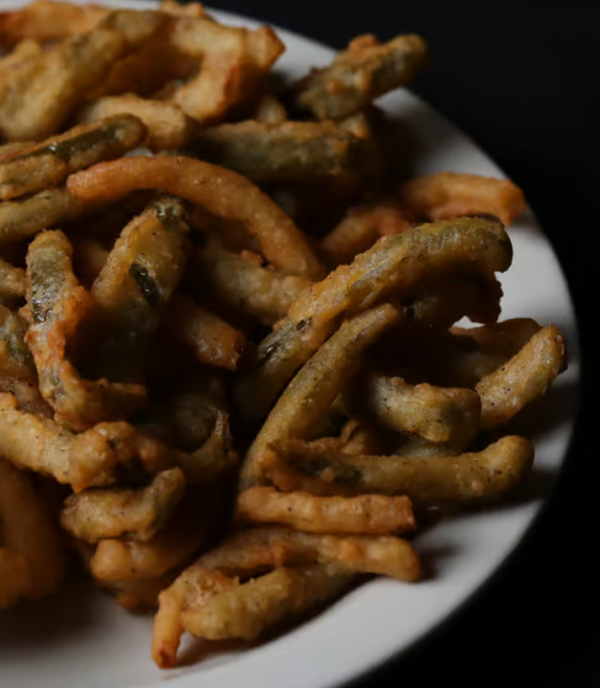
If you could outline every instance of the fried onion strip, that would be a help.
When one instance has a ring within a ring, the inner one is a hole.
[[[381,535],[402,532],[416,528],[410,500],[405,496],[391,497],[384,495],[361,495],[354,497],[321,497],[302,492],[281,493],[270,487],[254,487],[243,492],[238,496],[237,507],[237,518],[243,522],[253,524],[279,524],[302,531],[316,533],[335,533]]]
[[[297,274],[319,279],[323,273],[305,238],[281,209],[249,181],[233,172],[190,158],[165,156],[156,158],[132,157],[100,164],[71,176],[68,181],[68,188],[79,199],[103,201],[117,200],[135,189],[157,188],[203,206],[213,214],[224,218],[242,222],[259,243],[263,255],[274,265],[291,274]]]

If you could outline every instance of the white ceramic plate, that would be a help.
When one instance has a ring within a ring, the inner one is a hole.
[[[0,613],[0,686],[10,688],[148,688],[168,682],[174,688],[330,688],[357,676],[422,638],[472,595],[519,544],[548,495],[565,456],[571,436],[578,394],[577,336],[575,318],[565,279],[550,245],[531,212],[510,229],[515,255],[513,266],[501,280],[504,288],[503,317],[531,316],[543,323],[555,322],[564,330],[570,348],[570,366],[532,420],[551,425],[536,436],[536,467],[529,486],[530,495],[521,502],[444,522],[417,540],[417,547],[434,566],[430,579],[412,586],[381,578],[359,588],[319,616],[273,641],[251,649],[231,650],[195,662],[193,641],[183,647],[189,664],[163,673],[150,662],[151,617],[127,614],[108,597],[85,588],[78,588],[31,608]],[[410,155],[415,175],[444,170],[499,176],[504,174],[475,144],[421,100],[405,91],[387,96],[380,103],[401,124],[410,145],[401,155]],[[330,49],[284,30],[278,31],[287,47],[279,67],[292,76],[304,74],[310,67],[329,63],[333,54]],[[254,27],[257,23],[240,17],[213,12],[223,22]],[[17,5],[0,1],[1,9]],[[128,3],[139,8],[143,2]]]

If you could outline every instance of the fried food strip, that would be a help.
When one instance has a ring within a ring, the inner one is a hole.
[[[182,468],[189,483],[210,485],[239,465],[239,458],[233,447],[232,437],[229,428],[229,417],[224,411],[218,411],[210,436],[199,448],[189,453],[177,452],[175,458],[177,465]]]
[[[249,350],[250,344],[243,333],[237,330],[219,316],[197,306],[189,296],[180,293],[175,295],[166,314],[166,326],[167,330],[175,340],[191,348],[199,360],[204,363],[235,371]]]
[[[441,172],[412,180],[403,185],[399,191],[401,202],[415,213],[432,221],[436,221],[464,215],[493,215],[499,218],[504,225],[509,225],[526,210],[526,202],[522,190],[507,178],[503,180],[475,175],[450,172]]]
[[[200,540],[199,536],[193,537],[188,533],[183,534],[174,532],[170,529],[166,528],[157,533],[149,542],[125,541],[113,539],[100,540],[90,563],[92,573],[98,581],[115,581],[145,578],[151,578],[162,575],[170,569],[184,561],[198,549]]]
[[[280,124],[268,124],[249,120],[231,124],[224,124],[203,130],[193,143],[193,150],[201,159],[233,170],[256,182],[280,181],[285,182],[338,174],[344,170],[357,168],[361,164],[363,144],[360,139],[331,122],[302,122],[286,121]]]
[[[561,332],[556,326],[550,325],[537,332],[519,352],[497,370],[481,378],[475,388],[482,401],[481,428],[490,429],[508,421],[521,411],[526,405],[533,402],[542,396],[556,376],[566,368],[567,358],[565,342]]]
[[[402,457],[396,456],[350,456],[337,452],[325,452],[309,448],[300,440],[290,440],[277,444],[275,448],[280,459],[311,478],[311,491],[317,484],[321,495],[372,493],[391,495],[406,495],[416,507],[466,507],[506,497],[526,478],[532,466],[534,454],[533,445],[526,439],[515,436],[506,436],[480,452],[451,456]],[[291,474],[281,472],[281,481],[277,475],[278,465],[274,463],[269,468],[269,476],[280,489],[290,491],[303,488],[302,484],[294,485]]]
[[[149,542],[141,542],[110,539],[100,541],[90,561],[90,569],[92,574],[98,581],[111,582],[149,579],[164,575],[175,567],[183,565],[213,537],[217,526],[224,518],[222,511],[224,500],[223,491],[212,485],[202,490],[187,493],[166,525]]]
[[[52,476],[61,483],[69,484],[69,452],[73,438],[72,434],[62,428],[49,418],[17,410],[17,400],[11,393],[0,393],[0,455],[5,457],[18,467],[32,470],[39,473]]]
[[[287,314],[289,308],[303,290],[312,284],[309,278],[296,275],[286,275],[272,268],[263,266],[261,257],[248,251],[235,253],[224,248],[215,241],[211,241],[206,248],[197,254],[196,265],[208,287],[211,296],[217,299],[223,305],[235,311],[254,318],[267,325],[272,325]]]
[[[285,106],[278,100],[276,96],[268,92],[266,92],[259,97],[253,108],[250,118],[251,119],[264,124],[278,125],[288,120],[288,116]]]
[[[423,39],[416,35],[400,35],[384,45],[375,40],[361,42],[356,39],[347,50],[339,53],[330,67],[313,71],[293,87],[295,100],[298,106],[311,112],[320,119],[343,119],[361,110],[373,100],[391,90],[405,86],[424,67],[427,57],[427,47]]]
[[[56,0],[37,0],[24,8],[7,12],[0,14],[0,42],[4,45],[11,45],[20,40],[30,38],[42,42],[57,41],[76,34],[88,32],[95,28],[111,12],[109,8],[93,4],[78,5],[68,2],[60,2]]]
[[[46,596],[55,590],[63,577],[65,566],[65,561],[57,529],[39,496],[36,492],[28,475],[20,471],[4,459],[0,457],[0,522],[2,526],[2,539],[0,548],[0,609],[12,605],[21,597],[35,599]]]
[[[333,563],[353,571],[387,575],[403,581],[416,581],[420,576],[420,562],[417,554],[407,541],[397,537],[386,535],[377,536],[359,535],[338,536],[308,533],[275,526],[264,526],[234,533],[219,545],[202,556],[197,562],[198,566],[236,576],[248,576],[265,569],[295,563]]]
[[[53,186],[63,181],[69,174],[99,162],[120,157],[143,141],[146,135],[145,127],[138,118],[128,114],[118,114],[93,123],[77,126],[64,133],[43,142],[36,147],[6,161],[0,161],[0,200],[7,200]]]
[[[443,329],[447,329],[463,317],[468,317],[472,322],[493,324],[498,320],[501,310],[502,287],[496,278],[466,274],[454,276],[442,281],[438,284],[427,288],[422,293],[418,293],[410,305],[410,310],[415,321],[428,325],[433,325]]]
[[[512,258],[512,249],[509,238],[500,224],[477,218],[461,218],[456,220],[423,225],[399,235],[381,238],[371,249],[357,256],[350,265],[338,267],[324,280],[305,290],[291,307],[287,317],[259,345],[254,369],[237,379],[235,390],[237,401],[245,419],[250,422],[264,418],[274,399],[294,373],[320,346],[335,326],[336,318],[345,313],[350,314],[362,310],[387,297],[392,297],[401,303],[408,300],[439,276],[467,273],[493,278],[494,272],[502,272],[509,268]]]
[[[24,269],[15,267],[9,263],[0,258],[0,304],[12,304],[24,296],[26,288],[26,278]]]
[[[187,147],[194,138],[196,130],[196,123],[173,104],[166,101],[154,100],[142,98],[134,94],[101,97],[85,109],[80,117],[82,122],[92,122],[120,114],[129,113],[139,119],[144,125],[147,131],[144,145],[154,152],[165,150],[181,149]]]
[[[159,594],[159,609],[155,617],[153,634],[152,655],[154,662],[161,668],[170,668],[175,666],[180,641],[185,629],[181,621],[181,614],[192,607],[200,606],[208,599],[238,586],[240,581],[228,577],[215,571],[211,571],[209,575],[205,575],[206,571],[194,564],[183,571],[171,585]]]
[[[272,442],[289,438],[309,439],[322,415],[328,410],[348,380],[357,370],[362,352],[382,334],[402,320],[402,314],[390,305],[386,304],[371,309],[344,323],[299,372],[282,394],[248,451],[244,461],[241,477],[241,490],[263,482],[262,462],[264,453]]]
[[[45,415],[52,415],[52,410],[43,399],[39,391],[36,367],[31,353],[24,340],[27,330],[27,323],[19,316],[0,304],[0,391],[12,393],[15,397],[20,408],[30,413],[37,413]]]
[[[112,484],[116,481],[115,468],[120,465],[126,465],[137,460],[146,472],[152,474],[172,468],[175,464],[174,452],[157,439],[146,436],[127,422],[120,421],[109,423],[100,423],[88,430],[73,437],[69,448],[67,481],[71,484],[76,493],[91,486],[104,486]]]
[[[189,229],[185,207],[181,200],[166,196],[162,196],[147,206],[143,213],[132,220],[123,230],[110,253],[106,263],[92,287],[92,294],[98,307],[103,325],[103,335],[99,345],[98,364],[99,370],[108,370],[115,379],[135,379],[142,368],[149,341],[158,329],[162,314],[178,285],[184,270],[189,244]]]
[[[203,123],[212,122],[222,118],[253,97],[262,84],[271,67],[285,50],[285,46],[270,27],[264,26],[254,30],[238,27],[227,27],[215,22],[202,19],[181,19],[173,24],[172,32],[169,36],[169,43],[178,47],[184,53],[202,56],[202,68],[196,77],[177,89],[172,99],[186,114]]]
[[[239,494],[237,505],[237,518],[242,522],[261,525],[271,523],[284,525],[297,530],[315,533],[339,533],[369,535],[383,535],[413,530],[416,526],[410,500],[405,496],[393,497],[382,495],[362,495],[355,497],[320,497],[303,492],[281,493],[270,487],[254,487]]]
[[[115,201],[136,189],[157,188],[203,206],[214,215],[227,219],[241,221],[257,240],[266,259],[284,272],[306,276],[312,279],[319,279],[323,272],[306,239],[279,207],[250,182],[236,173],[188,158],[166,156],[157,158],[133,157],[100,164],[71,176],[68,181],[68,188],[79,200]]]
[[[332,265],[348,264],[359,254],[369,249],[380,236],[399,234],[410,229],[411,225],[410,219],[400,206],[397,201],[380,201],[370,205],[350,209],[338,225],[321,241],[321,245],[328,257]]]
[[[11,69],[0,74],[0,132],[7,141],[28,140],[40,140],[48,137],[60,130],[81,103],[89,91],[105,77],[113,63],[117,60],[124,48],[124,38],[116,31],[98,30],[70,38],[44,52],[21,61]]]
[[[64,188],[56,188],[42,191],[30,197],[9,202],[0,203],[0,243],[16,242],[35,234],[39,231],[77,218],[83,212],[83,204]]]
[[[358,406],[383,425],[397,431],[418,434],[433,442],[443,442],[463,448],[468,446],[478,432],[482,403],[477,392],[469,389],[436,387],[426,383],[411,385],[401,378],[374,373],[370,373],[361,377],[349,396],[354,406]]]
[[[372,454],[381,452],[381,442],[378,431],[374,426],[361,421],[350,419],[344,426],[340,435],[341,451],[347,454]]]
[[[334,567],[307,566],[295,568],[279,568],[268,574],[208,598],[199,609],[193,608],[181,614],[182,623],[193,636],[214,640],[223,640],[237,638],[252,640],[279,621],[302,614],[317,606],[333,599],[345,590],[353,579],[351,574],[341,572]]]
[[[76,492],[91,486],[104,486],[115,482],[114,467],[137,459],[150,474],[173,467],[177,461],[171,450],[155,439],[142,435],[132,426],[125,422],[103,423],[78,435],[74,435],[49,418],[17,409],[17,401],[11,393],[0,393],[0,453],[17,466],[50,476],[62,484],[70,484]]]
[[[159,11],[166,14],[176,17],[189,18],[197,18],[206,17],[204,8],[202,4],[198,2],[191,2],[184,5],[174,0],[162,0],[159,5]]]
[[[436,332],[434,337],[431,332],[425,337],[418,337],[417,345],[423,358],[423,365],[432,372],[436,384],[443,386],[457,386],[474,388],[483,376],[490,375],[520,351],[525,345],[542,327],[534,320],[526,318],[516,318],[475,328],[452,328],[450,333]]]
[[[5,162],[3,161],[9,160],[37,147],[37,143],[33,142],[27,142],[23,141],[21,142],[13,142],[0,145],[0,161]],[[0,59],[0,68],[3,64],[2,59]]]
[[[25,339],[32,352],[38,372],[40,392],[44,398],[54,409],[57,421],[75,429],[82,430],[104,420],[120,418],[144,405],[146,398],[145,388],[139,385],[114,383],[104,378],[94,381],[84,380],[75,367],[67,358],[67,351],[75,349],[82,338],[82,330],[91,318],[95,309],[92,296],[79,285],[72,271],[72,246],[61,231],[49,231],[39,235],[30,245],[27,256],[27,307],[22,311],[30,326]]]
[[[89,489],[69,497],[66,501],[60,517],[61,526],[73,536],[92,543],[105,539],[124,537],[143,542],[149,541],[166,522],[183,495],[186,482],[183,472],[178,467],[156,474],[149,487],[137,489],[109,488],[105,489]]]

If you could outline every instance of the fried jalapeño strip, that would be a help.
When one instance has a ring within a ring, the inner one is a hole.
[[[189,244],[189,229],[185,207],[181,200],[167,196],[162,196],[149,204],[141,215],[137,216],[125,227],[117,240],[91,290],[99,312],[102,333],[97,348],[99,370],[107,370],[116,380],[127,380],[139,378],[148,344],[158,328],[162,314],[178,285],[184,270]]]
[[[371,249],[360,255],[348,266],[340,266],[325,279],[305,291],[291,307],[287,316],[259,345],[254,369],[238,378],[235,389],[237,401],[247,421],[256,421],[265,417],[273,401],[294,373],[319,347],[335,327],[339,316],[362,310],[385,298],[391,298],[401,303],[408,301],[427,286],[444,276],[466,273],[493,279],[495,273],[507,270],[512,260],[512,248],[509,238],[501,224],[477,218],[460,218],[453,221],[422,225],[402,234],[381,238]]]
[[[35,234],[40,231],[75,219],[83,212],[83,204],[77,199],[65,188],[54,188],[45,190],[28,197],[8,202],[0,203],[0,242],[17,242]]]
[[[68,188],[79,200],[115,201],[136,189],[161,189],[204,207],[214,215],[228,219],[240,221],[256,239],[262,253],[273,265],[290,274],[304,275],[313,279],[321,279],[323,270],[313,253],[306,238],[278,206],[247,179],[233,172],[193,159],[174,156],[154,157],[132,157],[100,164],[71,176],[68,181]]]
[[[69,174],[99,162],[120,157],[143,141],[146,135],[145,127],[139,119],[129,114],[121,114],[88,124],[78,126],[60,135],[44,141],[34,148],[0,163],[0,200],[7,200],[44,189],[61,183]]]
[[[52,415],[52,410],[44,400],[41,395],[38,388],[38,377],[33,357],[24,340],[28,327],[26,322],[18,315],[12,312],[4,306],[0,305],[0,391],[14,394],[20,408],[31,413],[39,413],[45,415]]]
[[[8,141],[25,140],[41,140],[59,131],[83,100],[89,91],[103,79],[124,49],[124,40],[120,33],[112,30],[97,30],[70,38],[42,52],[25,59],[0,74],[0,132]]]
[[[457,456],[354,456],[320,449],[298,440],[290,440],[273,445],[279,459],[292,467],[297,473],[284,472],[275,462],[268,473],[280,489],[293,491],[307,486],[307,491],[322,495],[353,495],[366,492],[390,495],[406,495],[417,507],[467,507],[503,498],[514,490],[530,472],[534,455],[533,445],[526,439],[515,436],[507,436],[477,453],[468,453]]]
[[[14,303],[19,301],[25,295],[26,283],[25,271],[21,268],[15,267],[8,262],[0,258],[0,304],[14,305]]]
[[[66,501],[60,517],[61,526],[75,537],[94,543],[102,539],[124,537],[144,542],[150,540],[166,522],[183,495],[185,487],[185,477],[180,468],[173,468],[157,474],[149,486],[137,489],[117,488],[92,488],[71,496]]]
[[[40,496],[36,491],[29,475],[21,471],[4,459],[0,459],[0,610],[15,603],[22,597],[35,599],[49,595],[56,589],[63,576],[65,568],[65,560],[58,531]]]
[[[303,290],[313,284],[309,278],[296,275],[288,275],[263,264],[262,258],[257,254],[247,251],[237,253],[228,250],[215,241],[210,241],[207,247],[199,251],[195,258],[194,262],[201,274],[202,287],[208,287],[209,296],[216,299],[219,303],[235,312],[254,318],[267,325],[272,325],[280,319],[286,316],[291,305],[299,296]]]
[[[75,429],[82,430],[104,420],[121,418],[144,404],[146,397],[145,389],[141,385],[115,383],[104,378],[94,381],[84,380],[69,358],[81,343],[95,312],[94,298],[80,286],[72,270],[72,246],[61,231],[47,231],[35,238],[29,248],[27,256],[27,305],[22,312],[30,325],[25,339],[32,352],[38,372],[40,391],[45,400],[54,408],[56,421]]]
[[[345,170],[358,168],[362,161],[363,143],[360,139],[331,122],[299,122],[289,121],[273,125],[250,120],[231,124],[224,124],[206,129],[197,136],[192,144],[192,149],[201,159],[233,170],[256,182],[279,181],[294,181],[339,173]]]
[[[405,85],[424,67],[427,57],[427,47],[422,38],[416,35],[401,35],[382,45],[374,37],[365,36],[354,39],[347,50],[339,53],[330,67],[315,70],[293,87],[293,93],[297,105],[303,109],[309,110],[320,119],[342,119],[359,111],[380,95]]]
[[[386,304],[371,309],[344,323],[340,328],[319,350],[300,371],[284,391],[248,451],[243,464],[241,478],[241,490],[264,482],[263,461],[271,443],[284,438],[296,438],[309,439],[322,415],[328,410],[350,377],[359,367],[361,353],[383,333],[401,321],[402,314],[390,305]]]

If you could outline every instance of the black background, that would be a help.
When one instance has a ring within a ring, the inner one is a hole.
[[[433,68],[411,88],[471,135],[523,189],[550,237],[565,270],[576,305],[582,339],[584,388],[577,430],[557,492],[521,550],[472,603],[411,652],[361,679],[356,686],[437,685],[486,686],[600,686],[600,631],[600,577],[598,561],[600,490],[595,463],[600,462],[594,415],[594,386],[598,379],[597,348],[591,338],[591,325],[598,315],[597,235],[600,231],[600,177],[596,170],[600,162],[600,111],[596,104],[600,76],[598,2],[578,0],[567,2],[508,0],[502,2],[435,0],[332,2],[326,0],[214,0],[211,5],[282,26],[341,49],[356,34],[371,32],[384,40],[404,31],[421,33],[433,50]]]

